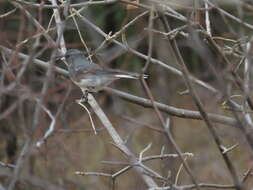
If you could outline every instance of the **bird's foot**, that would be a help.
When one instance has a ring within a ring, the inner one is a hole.
[[[83,90],[83,92],[82,90],[83,94],[80,100],[80,102],[86,102],[84,103],[88,102],[88,98],[89,92],[88,90]]]

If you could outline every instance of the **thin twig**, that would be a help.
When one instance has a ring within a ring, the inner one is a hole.
[[[241,184],[239,180],[235,169],[232,163],[227,154],[222,154],[221,144],[222,144],[220,139],[212,123],[209,118],[207,113],[204,108],[196,92],[192,82],[190,78],[189,72],[185,64],[177,45],[177,43],[173,38],[172,43],[172,45],[174,49],[176,57],[177,57],[177,62],[181,65],[183,74],[185,81],[186,84],[190,92],[192,97],[195,104],[199,110],[207,126],[223,158],[232,177],[234,184],[234,185],[237,190],[241,190]],[[170,27],[164,15],[163,14],[161,18],[164,25],[164,27],[167,33],[170,29]]]

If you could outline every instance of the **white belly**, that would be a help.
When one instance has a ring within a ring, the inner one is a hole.
[[[77,81],[75,82],[80,88],[89,90],[91,92],[97,92],[103,89],[103,87],[104,87],[110,84],[114,79],[106,77],[101,76],[100,78],[96,77],[91,77],[79,80],[77,83]]]

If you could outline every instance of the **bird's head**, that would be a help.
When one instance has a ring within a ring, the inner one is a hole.
[[[71,49],[67,50],[67,52],[65,54],[65,58],[67,59],[71,57],[81,56],[84,54],[82,52],[76,49]]]

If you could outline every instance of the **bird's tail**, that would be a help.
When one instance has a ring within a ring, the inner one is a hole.
[[[118,78],[122,78],[135,79],[140,79],[142,76],[144,79],[148,78],[148,75],[144,74],[142,75],[133,73],[129,74],[119,73],[121,74],[118,74],[114,75]]]

